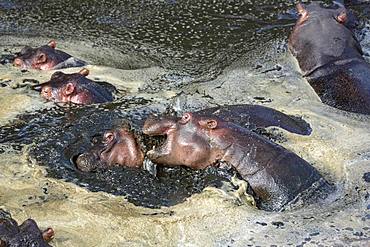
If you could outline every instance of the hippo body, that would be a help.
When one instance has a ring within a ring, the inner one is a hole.
[[[114,86],[108,87],[102,84],[93,81],[85,77],[90,73],[87,69],[83,69],[78,73],[69,74],[65,74],[62,72],[55,72],[52,76],[50,80],[35,87],[35,89],[40,91],[43,98],[56,102],[63,103],[88,104],[109,102],[113,100],[113,96],[111,90],[114,90]]]
[[[64,52],[56,49],[56,42],[53,40],[46,45],[37,48],[33,48],[28,46],[24,47],[19,54],[15,58],[13,64],[23,69],[30,69],[47,70],[60,69],[72,67],[81,67],[87,64],[83,61],[79,60]]]
[[[290,132],[302,135],[307,135],[311,134],[312,130],[309,124],[304,120],[294,116],[290,116],[283,113],[272,108],[267,107],[259,105],[239,104],[241,105],[228,105],[209,108],[202,110],[196,112],[196,114],[203,115],[213,115],[225,120],[226,121],[234,123],[248,129],[264,128],[274,126],[282,128]]]
[[[31,247],[35,246],[42,247],[51,247],[48,243],[53,237],[54,233],[53,229],[49,228],[42,232],[38,227],[35,221],[31,219],[26,220],[22,224],[18,226],[17,222],[11,218],[10,214],[9,214],[4,211],[0,210],[0,247]]]
[[[351,16],[343,6],[338,6],[335,8],[323,8],[316,2],[306,6],[299,4],[297,7],[300,16],[289,38],[289,48],[292,54],[296,57],[303,75],[307,80],[324,103],[342,110],[359,113],[370,114],[370,65],[364,60],[362,51],[359,43],[354,36],[351,23]]]
[[[144,133],[151,136],[166,135],[167,139],[163,145],[152,150],[147,153],[148,158],[157,163],[173,166],[181,165],[191,167],[195,169],[201,169],[224,161],[235,167],[242,177],[247,180],[261,202],[260,206],[267,210],[280,210],[285,205],[322,178],[318,171],[307,162],[295,154],[247,129],[213,116],[207,116],[194,113],[185,113],[181,119],[170,117],[155,119],[148,119],[145,123],[143,129]]]

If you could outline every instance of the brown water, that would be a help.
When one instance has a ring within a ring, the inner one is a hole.
[[[370,212],[369,185],[363,178],[365,172],[370,172],[370,117],[342,112],[322,104],[307,82],[301,78],[295,59],[286,51],[286,36],[289,30],[283,26],[295,20],[277,21],[279,14],[288,14],[292,4],[282,2],[274,6],[264,3],[259,11],[252,9],[258,20],[270,21],[272,26],[278,24],[278,32],[269,31],[270,25],[257,23],[246,28],[243,19],[238,21],[240,28],[238,32],[259,29],[261,24],[267,31],[250,39],[247,47],[236,45],[238,52],[229,56],[225,47],[234,37],[209,48],[212,55],[216,49],[223,51],[207,60],[205,52],[194,58],[189,58],[189,50],[197,53],[197,48],[171,46],[171,33],[158,43],[133,37],[128,44],[140,44],[142,49],[154,49],[145,54],[156,59],[127,55],[126,44],[119,43],[119,53],[113,43],[97,46],[89,40],[75,41],[70,32],[52,29],[52,25],[47,21],[40,25],[45,31],[44,37],[36,38],[29,35],[26,30],[31,27],[41,32],[39,26],[25,25],[37,15],[31,11],[24,17],[17,13],[20,22],[15,31],[8,31],[12,15],[3,13],[5,7],[0,7],[0,17],[6,17],[7,33],[0,37],[1,50],[17,51],[24,45],[39,45],[56,36],[61,38],[60,48],[91,63],[89,78],[110,82],[121,90],[121,96],[130,95],[150,100],[150,104],[164,107],[170,101],[178,111],[220,104],[252,103],[265,105],[293,115],[301,116],[312,125],[313,133],[309,136],[300,136],[278,129],[269,129],[286,139],[279,144],[295,152],[315,166],[326,179],[334,184],[337,190],[324,201],[282,212],[267,212],[256,209],[248,203],[243,192],[233,189],[228,193],[223,189],[208,187],[202,191],[173,206],[154,209],[132,205],[125,197],[103,192],[92,192],[71,181],[53,178],[48,175],[47,164],[40,163],[29,153],[39,144],[34,141],[20,146],[0,141],[0,207],[10,211],[18,222],[32,216],[43,229],[51,225],[55,230],[56,236],[52,242],[53,246],[259,246],[317,245],[332,246],[367,246],[370,241]],[[25,85],[22,79],[35,79],[41,82],[49,79],[52,72],[29,71],[24,73],[9,65],[0,65],[0,82],[10,81],[8,86],[0,88],[1,101],[0,124],[10,126],[21,121],[16,115],[54,107],[52,103],[46,103]],[[367,25],[363,30],[362,44],[366,53],[370,55],[370,36]],[[157,54],[188,54],[181,59],[174,59]],[[75,28],[88,32],[89,23],[81,22]],[[42,12],[46,16],[54,11],[69,12],[61,7]],[[106,29],[100,27],[91,36],[105,34]],[[202,37],[199,50],[206,51],[204,44],[208,38]],[[150,14],[134,12],[139,20]],[[157,1],[158,5],[173,2],[176,10],[176,1]],[[215,4],[216,13],[226,7]],[[15,5],[30,6],[22,1],[15,1]],[[185,7],[179,16],[186,19]],[[55,140],[55,146],[60,145],[64,140]],[[136,68],[126,66],[131,60]],[[215,18],[213,25],[224,20]],[[151,12],[162,6],[153,5]],[[226,57],[226,64],[217,62]],[[127,28],[120,32],[130,31],[131,24]],[[188,21],[198,19],[191,15]],[[112,41],[115,33],[106,39]],[[35,1],[35,8],[42,8]],[[109,18],[98,18],[109,21],[114,26]],[[68,73],[79,69],[68,69]],[[160,18],[164,22],[170,18]],[[175,68],[169,69],[171,62]],[[122,111],[127,111],[122,107],[117,108]],[[20,123],[24,127],[29,123]],[[149,27],[156,27],[155,22]],[[125,66],[114,66],[119,63]],[[212,68],[209,74],[207,68]]]

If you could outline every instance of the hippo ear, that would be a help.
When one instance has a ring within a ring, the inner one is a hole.
[[[48,46],[54,49],[56,48],[56,44],[57,44],[55,40],[51,40],[50,42],[49,40]]]
[[[210,129],[215,129],[217,126],[217,121],[212,119],[206,121],[208,122],[205,124],[207,124],[207,128]]]
[[[79,73],[80,74],[86,77],[89,73],[89,70],[85,68],[84,68],[80,70]]]
[[[182,124],[185,124],[191,120],[191,113],[184,113],[180,120],[178,121]]]
[[[74,92],[75,86],[74,87],[73,83],[67,83],[67,85],[66,85],[64,90],[64,94],[68,96],[69,95],[70,95]]]
[[[298,3],[296,6],[297,12],[302,16],[308,15],[307,14],[307,10],[306,10],[304,5],[302,3]]]
[[[341,13],[336,16],[336,20],[340,23],[343,24],[347,22],[348,18],[348,16],[346,10],[343,10]]]

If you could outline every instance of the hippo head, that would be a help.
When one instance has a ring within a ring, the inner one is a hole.
[[[0,246],[3,247],[34,246],[45,247],[49,247],[51,246],[47,243],[52,240],[54,236],[54,232],[52,228],[48,228],[42,232],[39,228],[34,220],[30,219],[23,222],[19,227],[13,219],[9,218],[7,219],[0,219]]]
[[[42,46],[38,48],[33,48],[28,46],[24,47],[14,60],[14,65],[23,69],[29,69],[29,68],[41,70],[50,70],[58,64],[67,59],[71,56],[63,52],[56,50],[56,41],[52,40],[46,45]]]
[[[308,5],[300,4],[297,5],[297,11],[299,14],[299,18],[289,38],[289,48],[292,53],[297,59],[304,75],[307,76],[315,70],[323,66],[336,61],[357,58],[361,58],[362,54],[361,48],[354,36],[350,27],[352,26],[355,18],[344,6],[337,4],[327,9],[317,2],[314,2]]]
[[[104,87],[95,82],[90,80],[85,77],[89,74],[89,70],[84,68],[77,73],[69,74],[65,74],[62,72],[55,72],[52,76],[50,80],[34,87],[34,89],[40,91],[42,97],[48,100],[61,103],[87,104],[108,102],[113,100],[112,92],[110,92]]]
[[[143,152],[138,144],[134,135],[126,125],[122,127],[117,128],[105,132],[101,141],[94,139],[94,143],[93,147],[84,153],[77,156],[74,162],[78,169],[85,172],[93,171],[98,168],[110,167],[115,165],[131,167],[141,167],[144,159]]]

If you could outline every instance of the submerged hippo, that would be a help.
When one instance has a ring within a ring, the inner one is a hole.
[[[51,247],[48,243],[54,236],[54,232],[52,228],[48,228],[44,231],[41,231],[34,220],[30,219],[26,220],[22,224],[18,226],[17,222],[11,218],[10,214],[9,214],[4,211],[0,210],[0,247]]]
[[[13,63],[14,65],[23,69],[28,69],[49,70],[66,68],[73,67],[80,67],[86,65],[86,63],[80,60],[75,58],[68,54],[62,51],[56,49],[56,41],[51,40],[48,44],[37,48],[33,48],[28,46],[24,47],[21,51],[15,58]]]
[[[93,147],[86,152],[78,156],[74,162],[79,170],[86,172],[94,170],[98,168],[111,167],[115,165],[131,167],[141,167],[144,159],[144,155],[139,144],[137,142],[135,136],[127,125],[125,125],[105,132],[101,141],[96,141]]]
[[[261,207],[268,210],[278,210],[322,178],[318,171],[304,160],[292,152],[244,128],[211,115],[204,115],[193,113],[185,113],[181,118],[171,117],[151,118],[146,121],[143,128],[144,133],[151,136],[166,135],[167,139],[163,145],[155,148],[147,153],[148,158],[156,163],[173,166],[185,166],[197,169],[201,169],[215,165],[220,162],[226,162],[236,168],[240,175],[247,180],[261,203]]]
[[[115,88],[111,85],[109,86],[104,84],[95,82],[85,77],[89,74],[89,70],[84,68],[80,72],[71,74],[65,74],[62,72],[56,72],[52,75],[50,80],[33,88],[41,92],[41,96],[46,99],[51,101],[63,103],[88,104],[109,102],[113,101],[113,97],[112,92]]]
[[[320,4],[315,2],[308,5],[298,4],[297,7],[300,16],[289,38],[289,49],[296,58],[303,74],[324,103],[337,108],[347,111],[366,114],[370,114],[370,65],[364,60],[362,51],[359,43],[354,36],[350,23],[350,15],[344,7],[339,5],[335,8],[323,8]]]

